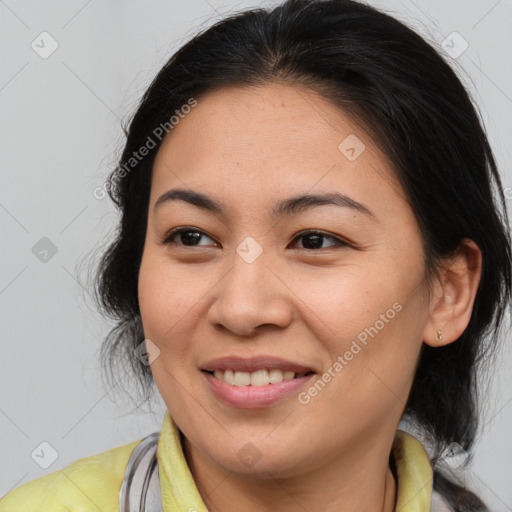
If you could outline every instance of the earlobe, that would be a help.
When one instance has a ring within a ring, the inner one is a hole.
[[[480,281],[482,265],[482,257],[481,252],[476,243],[469,239],[463,239],[456,252],[444,261],[440,278],[436,285],[430,305],[430,314],[423,335],[423,341],[430,346],[439,347],[456,341],[462,334],[469,323]]]

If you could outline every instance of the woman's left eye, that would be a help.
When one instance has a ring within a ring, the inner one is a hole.
[[[163,244],[185,245],[187,247],[202,246],[198,243],[202,237],[211,238],[203,232],[199,230],[191,228],[178,228],[172,230],[168,233],[163,241]],[[298,234],[293,240],[298,240],[302,239],[307,240],[300,249],[313,250],[324,249],[323,244],[323,239],[330,239],[338,243],[333,246],[349,246],[350,244],[339,238],[319,231],[310,230]],[[173,240],[178,237],[182,240],[180,244]]]
[[[338,243],[333,246],[349,246],[349,244],[343,240],[332,235],[327,234],[319,231],[306,231],[298,234],[293,240],[302,239],[309,240],[309,242],[305,245],[309,245],[309,247],[304,247],[304,242],[302,249],[321,249],[326,247],[322,247],[322,239],[329,239],[333,240]]]

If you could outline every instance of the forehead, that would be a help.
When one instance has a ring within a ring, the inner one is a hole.
[[[197,99],[197,105],[188,114],[184,115],[164,139],[161,149],[163,152],[169,145],[175,149],[171,139],[180,139],[180,146],[192,144],[196,150],[215,152],[227,152],[226,157],[232,155],[233,150],[241,151],[248,156],[255,150],[260,157],[267,156],[279,158],[283,149],[287,149],[285,156],[290,158],[294,155],[312,157],[311,152],[334,155],[336,160],[339,152],[338,145],[347,136],[352,134],[365,141],[366,146],[374,144],[355,121],[340,109],[310,89],[300,85],[286,85],[271,83],[258,86],[220,88]]]
[[[385,207],[393,195],[403,196],[388,160],[357,122],[337,107],[306,87],[297,85],[266,84],[258,87],[229,87],[218,89],[197,99],[197,105],[181,118],[164,139],[154,162],[152,186],[152,202],[156,200],[155,195],[175,186],[197,188],[218,192],[220,196],[240,198],[263,198],[271,192],[283,197],[316,189],[338,191],[363,197],[373,193],[377,204]]]

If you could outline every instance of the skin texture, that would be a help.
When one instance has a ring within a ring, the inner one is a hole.
[[[420,231],[415,217],[387,159],[358,124],[338,108],[303,86],[272,84],[257,87],[225,88],[206,94],[165,138],[154,163],[147,231],[139,278],[139,301],[145,336],[161,350],[151,366],[156,386],[184,437],[184,451],[197,486],[209,510],[224,511],[393,511],[397,486],[388,465],[392,442],[409,393],[422,342],[435,346],[456,341],[468,324],[480,277],[481,253],[470,239],[447,264],[429,296],[426,283]],[[311,367],[321,376],[366,328],[372,326],[397,302],[402,307],[307,405],[299,402],[296,394],[270,406],[253,410],[231,407],[215,398],[199,368],[214,357],[271,355]],[[324,205],[279,219],[270,217],[276,201],[300,194],[334,191],[345,194],[372,210],[374,219],[347,207]],[[168,201],[154,211],[156,199],[172,188],[192,189],[209,195],[226,206],[226,217],[219,217],[183,201]],[[355,134],[365,145],[364,151],[352,162],[337,148],[349,134]],[[255,239],[264,252],[249,264],[235,250],[248,235]],[[162,243],[170,229],[183,226],[204,233],[194,245],[178,234],[170,245]],[[238,456],[239,450],[250,441],[261,458],[249,468]],[[327,234],[317,242],[297,233],[312,229]],[[444,331],[440,342],[436,330]]]

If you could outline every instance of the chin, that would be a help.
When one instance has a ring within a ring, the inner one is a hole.
[[[245,475],[262,479],[285,478],[296,476],[305,470],[303,461],[298,460],[296,452],[294,455],[282,453],[276,453],[276,450],[269,447],[262,450],[257,449],[254,444],[249,441],[241,445],[243,446],[230,454],[223,453],[221,457],[212,456],[214,461],[228,471],[241,475]]]

